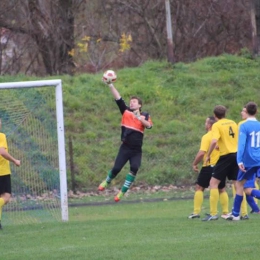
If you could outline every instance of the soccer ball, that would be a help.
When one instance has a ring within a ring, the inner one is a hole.
[[[102,77],[103,82],[108,83],[106,84],[114,83],[116,81],[117,77],[116,73],[112,70],[107,70],[103,75],[103,79]]]

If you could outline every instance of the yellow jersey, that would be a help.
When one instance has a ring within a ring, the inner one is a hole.
[[[219,149],[220,153],[220,156],[227,155],[225,154],[235,153],[237,152],[238,140],[238,127],[236,123],[232,120],[227,119],[223,118],[214,123],[212,127],[212,139],[216,139],[218,142]]]
[[[205,161],[207,154],[208,151],[212,140],[212,131],[208,131],[205,135],[202,136],[201,141],[200,150],[206,152],[203,159],[203,163],[202,167],[208,166],[209,165],[205,163]],[[219,150],[218,148],[213,150],[210,156],[210,165],[214,165],[216,164],[218,160],[220,155]]]
[[[5,158],[0,155],[0,176],[8,175],[11,174],[10,165],[9,161],[5,159]],[[0,146],[1,148],[5,148],[6,150],[7,152],[8,150],[7,142],[6,138],[6,135],[2,133],[0,133]]]

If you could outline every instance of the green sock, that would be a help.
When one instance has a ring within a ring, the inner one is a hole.
[[[108,173],[108,174],[106,178],[106,182],[109,183],[113,180],[112,179],[116,178],[112,175],[111,169]]]
[[[125,182],[121,190],[123,193],[127,192],[127,191],[131,185],[134,181],[135,180],[135,176],[131,175],[133,174],[128,173],[126,177]]]

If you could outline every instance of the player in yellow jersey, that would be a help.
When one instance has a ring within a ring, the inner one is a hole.
[[[219,195],[218,186],[222,180],[226,180],[226,178],[233,181],[237,181],[238,167],[236,159],[238,140],[238,127],[236,123],[232,120],[226,118],[226,107],[221,105],[217,105],[213,111],[215,117],[217,121],[212,127],[212,141],[205,160],[206,165],[210,165],[210,157],[217,144],[218,144],[220,155],[220,157],[214,169],[212,177],[210,181],[210,214],[205,217],[203,220],[204,221],[218,220],[217,209],[219,199]]]
[[[210,165],[203,164],[199,174],[197,178],[194,197],[194,210],[192,214],[188,216],[189,219],[200,218],[200,214],[203,201],[203,193],[205,189],[209,187],[210,180],[213,172],[214,166],[217,162],[219,158],[219,151],[217,147],[216,147],[211,154],[210,161]],[[195,172],[199,172],[198,168],[198,164],[205,159],[207,153],[211,143],[212,137],[212,133],[211,129],[213,124],[217,121],[215,119],[212,115],[211,117],[206,118],[205,125],[205,129],[207,133],[202,136],[201,141],[200,148],[193,162],[192,167]],[[220,182],[218,187],[220,194],[220,199],[222,207],[223,214],[228,214],[228,195],[225,189],[225,180]]]
[[[10,166],[9,162],[13,162],[16,166],[20,166],[20,160],[18,160],[11,156],[8,152],[8,147],[6,138],[5,134],[4,134],[0,132],[0,229],[2,229],[1,220],[2,210],[3,206],[9,202],[11,197],[11,173]],[[0,131],[2,126],[1,122],[1,118],[0,121]]]

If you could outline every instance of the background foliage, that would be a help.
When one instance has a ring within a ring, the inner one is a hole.
[[[0,75],[21,73],[40,76],[70,74],[88,72],[97,73],[109,67],[117,68],[136,67],[148,60],[165,60],[171,49],[175,62],[190,62],[203,57],[219,55],[223,53],[235,54],[239,52],[241,48],[249,48],[255,56],[259,54],[260,34],[260,7],[259,0],[202,0],[198,1],[188,0],[169,0],[171,15],[172,39],[168,39],[166,29],[166,13],[164,0],[67,0],[18,0],[14,1],[6,0],[0,0]],[[131,39],[125,46],[126,39]]]

